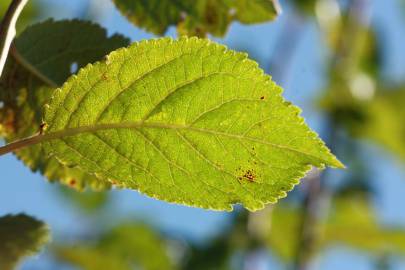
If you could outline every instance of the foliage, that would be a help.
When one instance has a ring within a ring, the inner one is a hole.
[[[361,197],[344,197],[336,199],[327,223],[326,222],[323,238],[324,243],[347,245],[354,248],[369,252],[373,252],[378,254],[393,253],[398,253],[405,256],[405,230],[402,228],[389,227],[380,225],[368,202]]]
[[[101,211],[105,210],[105,206],[109,203],[109,193],[106,191],[102,191],[86,190],[82,192],[76,192],[76,190],[65,187],[61,187],[60,192],[61,196],[72,205],[76,206],[78,210],[83,212],[88,215],[89,214],[96,214]]]
[[[230,210],[233,203],[242,203],[251,210],[262,208],[265,203],[274,202],[285,195],[309,168],[309,164],[322,167],[328,165],[338,167],[342,166],[306,126],[298,115],[299,111],[281,98],[279,89],[244,55],[228,51],[223,47],[199,39],[183,39],[173,42],[167,39],[141,43],[108,55],[105,62],[90,65],[74,76],[56,93],[52,86],[60,85],[73,72],[72,67],[81,67],[100,58],[109,51],[127,44],[127,40],[117,35],[108,38],[102,29],[92,24],[78,21],[47,21],[26,29],[15,42],[14,60],[10,60],[1,82],[2,96],[5,105],[2,109],[3,134],[8,142],[23,138],[38,132],[51,141],[18,151],[17,155],[34,170],[39,170],[51,180],[58,180],[78,189],[89,186],[95,189],[103,189],[112,183],[117,186],[137,189],[151,196],[168,201],[207,208]],[[45,116],[45,123],[42,123],[42,106],[53,96]],[[61,112],[76,103],[79,114],[73,109],[70,116]],[[71,146],[89,140],[91,148]],[[178,148],[188,154],[186,160],[178,157]],[[205,94],[213,97],[210,102],[200,102]],[[292,158],[294,162],[285,167],[282,161]],[[270,186],[266,193],[261,191],[263,186]],[[98,165],[100,157],[106,158],[103,164]],[[215,145],[215,149],[207,149],[208,143]],[[251,93],[258,95],[254,100],[250,98]],[[44,151],[43,145],[48,145],[48,152]],[[282,114],[286,121],[278,120]],[[159,144],[154,141],[163,136]],[[200,59],[201,64],[197,65],[195,59]],[[144,145],[135,151],[137,145]],[[167,164],[163,168],[158,164]],[[80,154],[85,149],[86,155]],[[193,184],[188,184],[191,177]]]
[[[104,61],[82,69],[77,76],[73,76],[53,97],[45,113],[44,146],[67,166],[78,166],[85,171],[111,181],[118,186],[140,190],[147,195],[171,202],[221,210],[230,210],[233,203],[241,203],[250,210],[261,209],[265,203],[274,202],[285,194],[309,168],[309,164],[320,167],[327,165],[338,167],[342,166],[298,115],[299,110],[284,101],[280,94],[281,90],[258,68],[256,63],[246,59],[246,55],[233,52],[205,40],[183,38],[177,41],[165,39],[143,42],[112,53]]]
[[[350,132],[355,136],[363,138],[377,143],[398,156],[402,159],[405,159],[405,114],[403,109],[402,109],[405,98],[405,89],[387,89],[385,90],[380,90],[372,100],[361,103],[359,107],[359,120],[348,126]]]
[[[55,248],[56,255],[59,259],[75,265],[84,270],[113,269],[122,270],[133,269],[134,265],[146,270],[174,269],[173,263],[167,253],[167,249],[160,236],[156,235],[151,229],[144,225],[133,223],[127,223],[119,226],[101,237],[101,239],[92,245],[85,244],[78,246],[59,246]]]
[[[276,52],[283,63],[295,47],[282,37],[295,36],[294,27],[311,19],[318,20],[329,55],[327,87],[321,103],[328,117],[326,127],[330,145],[349,161],[349,170],[339,184],[345,192],[329,194],[329,188],[339,190],[334,186],[315,184],[329,178],[329,173],[316,176],[310,174],[308,184],[280,204],[252,213],[241,208],[234,212],[222,232],[203,244],[182,240],[178,247],[144,224],[131,222],[120,225],[109,231],[103,223],[118,222],[109,202],[107,193],[98,191],[112,187],[132,189],[165,201],[217,210],[231,210],[234,204],[241,204],[249,210],[258,210],[286,195],[311,167],[343,167],[301,117],[299,109],[283,99],[281,89],[246,56],[204,39],[182,37],[175,40],[165,38],[143,41],[129,46],[129,40],[119,35],[108,36],[105,30],[94,24],[78,20],[48,21],[28,27],[15,41],[3,75],[0,80],[0,136],[10,145],[27,142],[28,147],[18,149],[13,153],[34,171],[39,171],[52,181],[57,181],[75,189],[61,189],[60,194],[79,209],[90,236],[80,234],[80,239],[75,245],[57,242],[52,250],[57,259],[80,269],[239,269],[250,267],[249,260],[259,252],[270,250],[284,262],[301,270],[300,257],[311,259],[315,254],[337,245],[373,254],[381,266],[388,262],[388,256],[405,254],[405,232],[403,228],[386,226],[377,219],[369,197],[357,195],[359,191],[369,194],[373,191],[369,165],[361,154],[358,141],[350,137],[362,138],[377,143],[401,157],[405,157],[405,115],[401,106],[405,99],[403,86],[386,84],[381,67],[381,39],[373,24],[370,28],[362,13],[366,2],[327,0],[290,0],[295,18],[285,22],[286,34],[281,36]],[[223,38],[232,22],[252,24],[270,21],[276,18],[280,11],[277,0],[178,0],[146,1],[113,0],[119,11],[137,26],[162,36],[170,27],[176,27],[178,35],[205,37],[209,35]],[[23,257],[36,253],[50,236],[43,223],[23,215],[0,217],[0,268],[11,269]],[[33,6],[26,9],[25,18],[35,17],[41,9]],[[2,1],[0,8],[1,15],[10,1]],[[97,192],[76,193],[89,187]],[[19,29],[27,23],[22,19]],[[95,237],[95,231],[105,231]],[[323,207],[330,212],[320,211]]]
[[[324,250],[328,247],[339,245],[348,247],[366,252],[374,253],[378,255],[393,253],[404,255],[405,249],[405,230],[401,228],[383,226],[376,220],[374,211],[367,201],[364,196],[356,196],[338,197],[333,201],[331,213],[321,221],[318,229],[320,237],[317,242],[317,247],[320,251]],[[291,205],[281,205],[275,207],[271,213],[271,226],[264,228],[268,244],[274,253],[285,261],[292,262],[296,256],[297,252],[301,220],[303,218],[301,208]],[[270,216],[264,216],[263,219],[268,219]]]
[[[331,84],[322,102],[322,106],[330,115],[336,123],[347,129],[352,136],[365,139],[371,142],[377,143],[404,160],[405,154],[404,136],[405,132],[405,116],[401,107],[405,96],[405,90],[401,87],[386,86],[374,78],[381,76],[380,64],[381,56],[378,37],[373,29],[359,27],[356,38],[347,38],[342,42],[353,49],[341,56],[340,63],[337,70],[333,70],[331,76]]]
[[[0,269],[9,270],[13,269],[24,257],[31,256],[39,252],[44,244],[49,241],[50,236],[48,227],[44,223],[24,214],[20,214],[18,215],[7,215],[0,218]]]
[[[179,34],[191,36],[206,36],[207,32],[217,36],[224,36],[230,23],[235,20],[247,24],[260,23],[272,20],[276,17],[279,12],[279,8],[277,0],[198,0],[194,1],[182,0],[165,0],[161,1],[155,0],[149,1],[113,0],[121,12],[131,21],[135,24],[149,31],[159,35],[164,34],[169,26],[173,25],[177,26]]]

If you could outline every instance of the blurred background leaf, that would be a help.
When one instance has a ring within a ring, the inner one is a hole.
[[[0,269],[11,270],[25,257],[34,255],[39,252],[43,245],[49,241],[50,237],[50,233],[46,224],[31,217],[24,214],[20,214],[18,215],[7,215],[0,218]]]
[[[376,255],[383,255],[389,253],[395,253],[402,256],[405,255],[405,228],[392,228],[380,225],[375,216],[375,212],[364,197],[358,196],[342,197],[335,199],[328,219],[325,225],[323,239],[323,245],[332,244],[346,245],[363,251],[376,253]]]
[[[147,226],[142,224],[132,223],[127,223],[120,225],[103,235],[92,244],[84,243],[79,243],[74,246],[57,246],[54,250],[57,257],[61,260],[72,264],[84,270],[113,269],[121,270],[132,269],[158,270],[161,269],[175,269],[174,264],[168,255],[166,246],[163,239]]]
[[[235,20],[247,24],[261,23],[272,20],[280,13],[280,8],[277,0],[206,0],[186,1],[182,0],[144,1],[120,0],[114,0],[117,7],[128,19],[136,25],[158,35],[163,35],[167,30],[169,26],[178,26],[178,31],[180,35],[195,36],[205,36],[209,33],[219,37],[224,36],[230,23]]]

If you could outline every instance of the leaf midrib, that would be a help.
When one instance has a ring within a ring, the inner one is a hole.
[[[301,150],[296,149],[289,146],[274,143],[256,138],[243,135],[229,133],[211,129],[195,127],[194,126],[175,124],[170,124],[155,122],[150,122],[136,121],[134,122],[109,123],[87,126],[83,126],[75,128],[70,128],[58,131],[56,131],[35,136],[32,138],[36,138],[34,144],[50,141],[85,133],[93,133],[99,131],[113,129],[130,129],[151,128],[175,130],[184,130],[227,137],[242,140],[246,140],[296,153],[317,159],[323,163],[327,164],[329,161],[318,157],[314,155]]]

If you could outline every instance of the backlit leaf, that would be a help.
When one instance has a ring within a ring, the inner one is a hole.
[[[286,194],[312,166],[322,166],[342,167],[341,163],[332,155],[315,133],[310,130],[299,115],[299,109],[284,100],[281,95],[282,90],[252,61],[247,59],[245,54],[236,53],[207,40],[182,38],[176,41],[166,38],[138,43],[112,53],[104,61],[88,66],[67,81],[62,88],[57,90],[45,112],[46,129],[41,139],[47,149],[66,165],[73,166],[77,165],[85,171],[111,181],[119,186],[138,190],[148,195],[165,201],[218,210],[232,210],[232,204],[240,203],[250,210],[262,209],[266,203],[273,203]]]

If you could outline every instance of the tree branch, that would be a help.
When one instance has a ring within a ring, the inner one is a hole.
[[[1,77],[6,61],[9,51],[12,42],[16,34],[16,23],[18,18],[26,4],[27,4],[28,0],[13,0],[10,5],[6,13],[1,22],[0,27],[0,50],[1,48],[0,57],[0,77]]]

